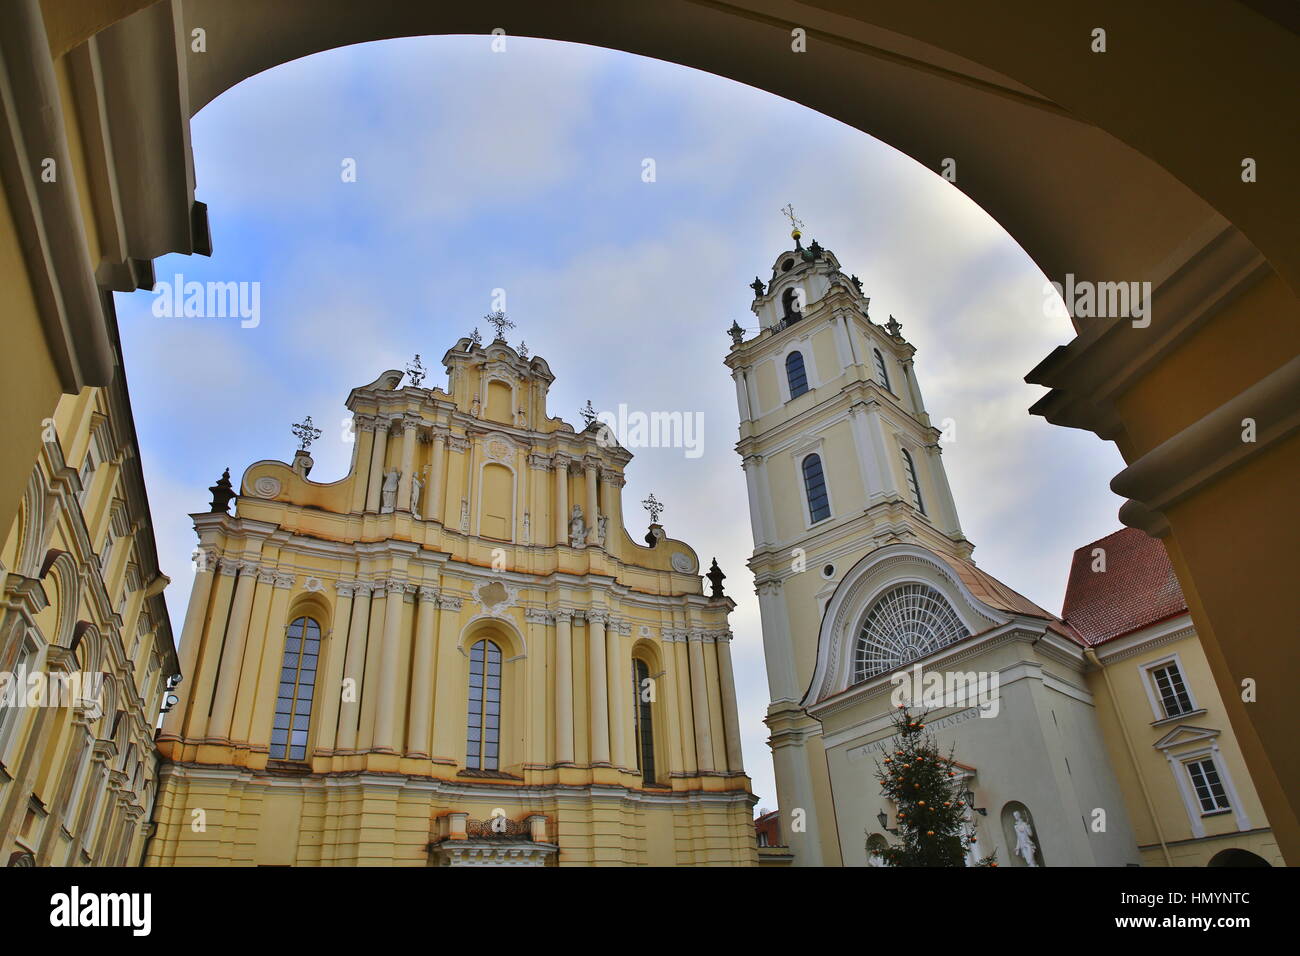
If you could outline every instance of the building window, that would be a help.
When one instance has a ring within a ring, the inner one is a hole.
[[[806,457],[802,463],[802,469],[810,518],[810,523],[814,524],[830,517],[831,513],[827,489],[819,455],[813,454]]]
[[[809,390],[804,360],[800,352],[794,351],[787,356],[785,364],[790,396],[793,399],[805,393]]]
[[[277,706],[271,738],[270,755],[271,759],[305,760],[321,635],[320,626],[317,621],[309,617],[298,617],[288,627],[280,679]]]
[[[881,383],[886,390],[892,391],[885,361],[883,356],[879,349],[873,349],[877,373]]]
[[[655,769],[651,682],[648,665],[642,660],[634,658],[633,663],[635,736],[643,783],[652,786],[656,781],[656,773]]]
[[[914,461],[909,451],[905,448],[901,450],[908,487],[916,508],[923,514],[927,513],[922,497]]]
[[[468,696],[467,769],[499,770],[502,655],[500,648],[492,641],[480,640],[471,647]]]
[[[1158,694],[1165,718],[1173,717],[1192,712],[1195,708],[1192,702],[1176,662],[1171,661],[1150,669],[1149,674]]]
[[[928,584],[910,583],[895,587],[880,597],[870,608],[857,639],[854,658],[854,683],[859,683],[882,673],[894,670],[930,654],[967,636],[968,632],[953,608],[940,592]]]
[[[0,702],[0,762],[4,762],[12,743],[20,728],[20,719],[27,712],[27,708]],[[27,680],[27,669],[32,666],[36,655],[36,646],[28,636],[19,637],[17,656],[8,669],[12,675],[11,692],[23,693],[26,685],[19,683]]]
[[[1210,814],[1230,809],[1230,803],[1216,767],[1212,758],[1205,757],[1185,763],[1203,814]]]

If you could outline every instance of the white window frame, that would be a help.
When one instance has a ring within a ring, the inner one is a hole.
[[[884,352],[874,342],[871,347],[873,355],[872,372],[879,375],[885,380],[876,383],[892,396],[899,397],[899,393],[895,392],[889,379],[887,363]]]
[[[1171,721],[1202,712],[1189,682],[1179,654],[1175,652],[1155,660],[1144,662],[1138,665],[1154,717],[1156,722]],[[1192,708],[1185,712],[1171,715],[1164,712],[1162,701],[1155,679],[1154,670],[1173,663],[1177,669]]]
[[[828,524],[834,520],[838,514],[832,492],[823,440],[818,438],[814,444],[802,446],[798,451],[791,453],[795,468],[795,478],[802,506],[802,515],[805,531]],[[811,519],[811,512],[803,469],[803,460],[812,455],[817,455],[820,459],[823,481],[825,486],[830,513],[826,518],[820,519],[814,523]]]
[[[1206,834],[1204,818],[1221,816],[1229,812],[1233,813],[1239,831],[1251,830],[1251,824],[1226,763],[1222,758],[1217,741],[1211,740],[1209,744],[1183,753],[1175,754],[1166,749],[1165,755],[1185,806],[1194,838],[1204,838]],[[1211,758],[1231,806],[1226,810],[1202,811],[1187,764]]]
[[[788,343],[782,351],[771,358],[776,363],[778,386],[782,407],[792,401],[785,365],[786,359],[791,352],[799,351],[803,357],[805,373],[808,385],[808,393],[814,392],[822,384],[813,353],[812,334],[806,332],[797,339]]]
[[[931,490],[923,480],[921,470],[917,465],[915,445],[908,441],[900,434],[898,444],[900,453],[899,464],[903,472],[903,486],[911,494],[909,478],[914,477],[917,491],[917,500],[913,504],[917,511],[926,519],[930,519],[930,511],[926,504],[927,499],[932,499]],[[907,462],[903,458],[902,452],[907,452],[907,458],[911,463],[912,475],[908,474]]]

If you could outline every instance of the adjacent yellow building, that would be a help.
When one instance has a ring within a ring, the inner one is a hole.
[[[644,545],[625,530],[621,495],[630,456],[598,421],[579,431],[546,413],[549,365],[496,339],[486,346],[464,337],[444,357],[448,388],[427,388],[391,370],[347,397],[356,424],[353,463],[347,476],[330,484],[312,481],[310,451],[301,447],[292,463],[257,461],[241,477],[234,515],[219,483],[210,513],[193,515],[201,556],[181,641],[183,701],[166,716],[158,741],[164,760],[149,865],[755,864],[749,781],[743,770],[727,621],[734,605],[717,584],[704,594],[697,554],[652,521]]]
[[[1135,529],[1123,529],[1075,551],[1062,614],[1072,630],[1088,646],[1087,655],[1094,667],[1088,678],[1110,756],[1138,842],[1143,866],[1216,866],[1285,865],[1279,847],[1266,818],[1168,556],[1161,541]]]
[[[0,865],[110,866],[139,863],[158,781],[153,734],[169,681],[178,668],[163,591],[169,580],[159,572],[135,435],[121,370],[110,386],[64,396],[43,424],[40,451],[0,554],[0,779]]]

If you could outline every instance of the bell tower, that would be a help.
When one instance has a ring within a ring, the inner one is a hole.
[[[766,717],[777,778],[781,836],[794,852],[796,865],[837,865],[841,862],[819,722],[799,707],[814,670],[821,617],[843,574],[865,555],[887,544],[902,542],[967,559],[973,548],[962,533],[941,457],[940,433],[925,410],[913,363],[915,351],[892,316],[882,325],[872,320],[859,278],[844,273],[836,256],[815,241],[802,246],[800,224],[790,209],[793,245],[775,258],[769,279],[754,278],[751,309],[759,321],[756,335],[734,323],[729,331],[733,344],[725,360],[735,382],[739,414],[739,451],[746,477],[754,546],[750,563],[759,597],[771,704]]]

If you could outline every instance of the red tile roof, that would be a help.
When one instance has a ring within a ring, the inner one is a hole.
[[[1061,616],[1090,645],[1095,646],[1187,610],[1187,605],[1162,542],[1137,529],[1126,528],[1075,550]],[[1105,572],[1093,571],[1094,551],[1098,547],[1105,553]]]

